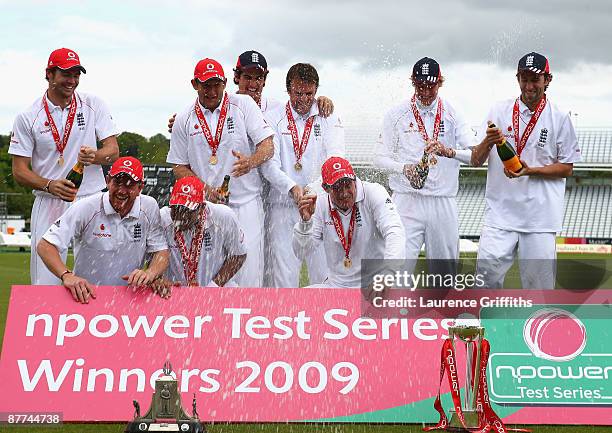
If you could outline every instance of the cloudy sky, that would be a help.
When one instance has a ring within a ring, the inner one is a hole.
[[[322,78],[319,93],[331,97],[346,124],[377,127],[387,109],[412,95],[409,77],[413,63],[424,55],[438,59],[447,81],[440,92],[454,102],[472,124],[480,124],[493,101],[518,96],[514,65],[523,54],[535,50],[549,56],[554,79],[548,93],[552,101],[573,114],[578,126],[612,126],[612,30],[612,3],[606,0],[578,1],[530,1],[440,0],[436,2],[396,1],[241,1],[214,2],[194,1],[116,1],[80,2],[0,1],[3,19],[0,34],[0,134],[10,131],[15,114],[41,96],[45,89],[44,70],[50,50],[63,46],[76,50],[88,72],[81,79],[79,90],[97,94],[107,101],[120,128],[148,136],[165,131],[168,115],[189,105],[195,96],[189,82],[197,59],[215,57],[230,74],[239,53],[252,48],[265,54],[271,70],[265,91],[268,96],[285,100],[284,77],[288,68],[295,62],[313,63]]]

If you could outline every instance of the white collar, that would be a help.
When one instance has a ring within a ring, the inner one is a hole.
[[[432,113],[437,107],[439,96],[437,96],[433,102],[430,105],[426,106],[422,104],[418,98],[414,98],[416,99],[416,105],[418,110],[423,113]]]
[[[296,112],[290,101],[288,101],[294,119],[300,119],[304,121],[306,121],[309,117],[319,115],[317,100],[315,99],[309,111],[306,115],[302,115]]]

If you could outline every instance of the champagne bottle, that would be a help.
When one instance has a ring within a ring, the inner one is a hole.
[[[230,193],[229,188],[230,176],[225,174],[224,179],[222,184],[217,190],[219,194],[223,197],[225,205],[229,203],[229,197]]]
[[[422,189],[428,176],[429,172],[429,154],[424,151],[421,159],[414,167],[417,176],[409,180],[411,185],[415,189]]]
[[[523,167],[514,149],[507,141],[505,137],[504,137],[501,143],[497,143],[496,146],[497,152],[504,165],[505,168],[512,172],[516,172],[520,171]],[[490,123],[488,128],[496,128],[495,124]]]
[[[71,181],[74,185],[76,189],[79,189],[83,179],[84,166],[81,162],[77,162],[70,171],[66,177],[66,181],[67,180]]]

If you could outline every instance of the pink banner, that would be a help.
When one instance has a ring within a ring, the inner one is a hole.
[[[301,289],[180,288],[168,301],[144,292],[134,293],[124,288],[99,287],[97,299],[86,305],[76,304],[63,287],[14,286],[11,295],[0,366],[3,391],[0,395],[0,412],[61,412],[67,421],[128,421],[133,415],[132,400],[138,400],[144,412],[150,403],[154,382],[166,360],[170,361],[178,379],[185,408],[189,410],[195,392],[201,419],[208,421],[256,421],[345,420],[352,416],[375,414],[369,420],[400,422],[431,422],[438,418],[432,404],[437,392],[440,348],[451,319],[441,319],[430,311],[429,317],[420,317],[408,311],[404,317],[381,319],[361,318],[360,290]],[[530,421],[520,416],[520,407],[500,416],[514,414],[513,421],[555,423],[554,414],[548,409],[530,411]],[[604,423],[602,408],[584,409],[591,414],[590,423]],[[493,353],[497,347],[493,333],[489,333]],[[505,375],[509,367],[505,366],[499,370]],[[549,412],[551,416],[544,419],[539,415]]]

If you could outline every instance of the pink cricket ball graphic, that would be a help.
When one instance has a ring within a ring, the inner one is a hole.
[[[565,310],[557,308],[544,308],[537,311],[529,317],[525,323],[523,331],[524,341],[535,356],[545,359],[558,362],[571,360],[582,352],[586,344],[587,337],[585,325],[573,314]]]

